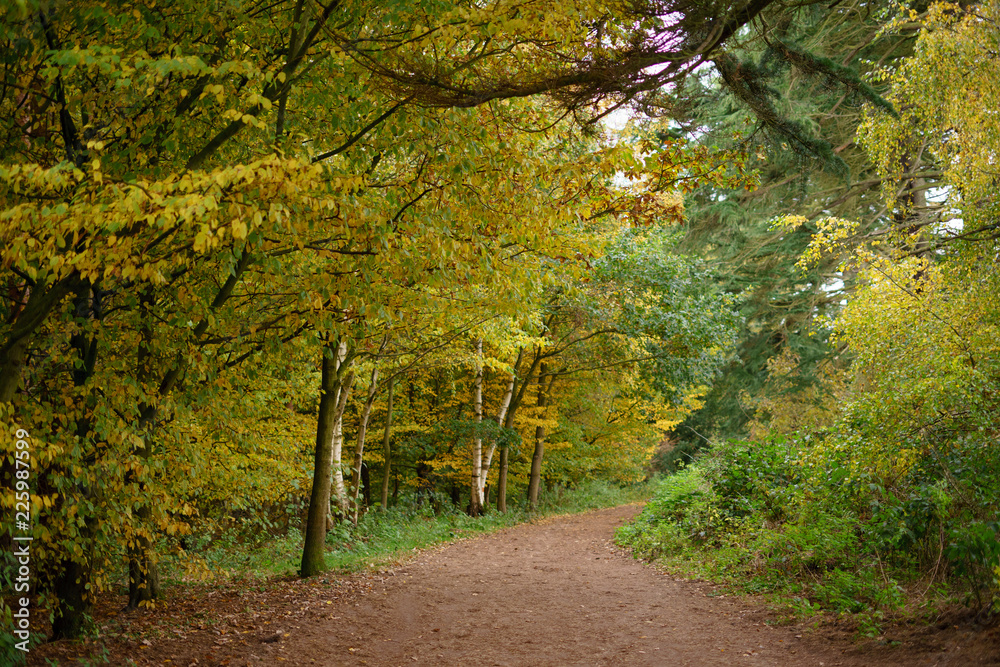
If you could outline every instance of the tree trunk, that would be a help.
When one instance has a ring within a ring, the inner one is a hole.
[[[394,376],[389,379],[387,391],[386,423],[383,435],[383,450],[384,458],[383,477],[381,495],[381,507],[383,510],[387,509],[390,480],[391,466],[391,436],[394,390],[395,378]]]
[[[352,369],[354,357],[347,359],[347,345],[345,341],[341,341],[337,347],[335,356],[338,380],[330,454],[331,458],[330,465],[333,475],[332,495],[333,499],[328,510],[328,529],[332,527],[332,519],[334,515],[341,519],[347,516],[348,508],[348,500],[346,488],[344,481],[342,463],[343,439],[343,417],[354,383],[355,377]]]
[[[378,370],[376,365],[372,370],[367,396],[359,422],[356,446],[351,478],[350,497],[350,510],[352,524],[357,524],[359,511],[358,502],[361,480],[361,473],[367,428],[377,389],[378,375]]]
[[[473,440],[471,494],[469,515],[476,518],[481,514],[483,505],[482,492],[483,463],[482,458],[482,438],[478,431]],[[474,418],[478,425],[482,421],[482,389],[483,377],[482,354],[482,339],[478,339],[476,344],[477,366],[474,384]]]
[[[78,288],[81,279],[74,275],[58,282],[46,290],[43,285],[37,285],[30,289],[27,301],[11,327],[10,332],[0,351],[0,403],[9,403],[13,400],[19,386],[25,357],[32,336],[67,295]]]
[[[499,512],[504,513],[507,511],[506,495],[508,464],[508,447],[505,443],[501,448],[500,465],[498,478],[497,501],[497,508]]]
[[[540,481],[540,476],[544,452],[545,438],[545,427],[538,424],[535,431],[535,444],[532,458],[527,497],[529,510],[533,511],[537,509]],[[545,409],[548,405],[552,386],[555,380],[555,375],[550,376],[548,384],[545,383],[546,373],[546,367],[543,362],[539,371],[539,391],[536,405],[539,409],[538,419],[544,419]]]
[[[151,521],[151,507],[144,502],[135,512],[138,523],[132,539],[132,543],[128,551],[129,590],[127,608],[135,609],[158,598],[160,594],[160,586],[157,566],[153,552],[153,540],[150,534],[152,530]],[[133,453],[144,461],[148,461],[152,454],[152,442],[154,425],[148,420],[144,427],[145,433],[142,446]],[[144,488],[146,483],[139,479],[140,488]]]
[[[76,638],[82,636],[84,629],[84,621],[88,617],[90,609],[90,600],[86,593],[85,586],[89,580],[89,572],[86,566],[74,560],[68,559],[62,563],[62,570],[56,579],[54,587],[57,600],[57,604],[52,623],[52,639]]]
[[[361,487],[362,491],[363,507],[367,508],[371,508],[371,489],[370,468],[366,463],[362,463],[361,468]]]
[[[327,346],[322,358],[321,388],[314,463],[314,473],[307,519],[305,540],[300,574],[304,577],[312,576],[326,570],[324,553],[331,488],[334,434],[338,416],[342,417],[343,407],[346,403],[342,380],[339,373],[345,362],[346,346],[342,343],[334,348]],[[349,379],[353,383],[353,374],[349,374]]]
[[[160,586],[157,566],[152,555],[152,540],[144,535],[138,535],[133,538],[135,546],[129,552],[129,596],[127,608],[136,610],[143,602],[148,603],[158,598],[160,594]],[[148,506],[139,507],[136,514],[142,523],[149,523],[150,511]]]
[[[416,504],[418,507],[422,506],[424,501],[433,491],[433,487],[430,480],[430,476],[433,470],[429,464],[425,461],[417,461],[415,465],[416,481],[417,481],[416,490]]]
[[[517,376],[518,369],[523,356],[523,348],[520,348],[515,362],[499,409],[497,424],[503,428],[509,428],[507,421],[507,415],[512,403]],[[489,502],[485,491],[489,472],[497,445],[495,441],[486,453],[480,476],[480,490],[481,506],[485,507]]]
[[[153,600],[159,596],[159,580],[153,550],[155,533],[151,525],[152,508],[145,503],[136,510],[135,516],[139,519],[140,528],[136,532],[129,550],[129,595],[128,608],[136,608],[140,603]],[[155,306],[155,298],[150,287],[140,295],[140,305],[143,310],[140,334],[142,341],[137,352],[137,363],[136,376],[140,383],[158,387],[153,391],[159,399],[170,394],[183,377],[186,365],[179,353],[174,360],[174,365],[165,372],[159,382],[154,385],[154,358],[152,353],[153,333],[151,326],[152,316],[148,311]],[[152,456],[154,432],[160,415],[156,402],[144,402],[139,405],[139,429],[143,434],[143,442],[133,452],[146,461]],[[242,276],[250,265],[253,256],[248,252],[244,252],[215,296],[209,307],[211,312],[215,312],[228,301]],[[200,340],[211,327],[211,317],[205,315],[192,331],[194,341]],[[145,482],[139,479],[140,488],[144,488]]]
[[[339,399],[334,417],[334,428],[331,441],[331,467],[333,474],[333,497],[331,505],[334,514],[341,518],[346,517],[348,513],[348,497],[343,475],[342,462],[343,440],[343,416],[350,393],[353,387],[354,376],[351,372],[339,389]]]
[[[136,509],[135,516],[138,520],[128,551],[128,581],[129,585],[127,609],[136,609],[143,603],[151,602],[159,596],[159,578],[155,562],[151,554],[152,541],[145,531],[150,530],[151,508],[145,503]],[[148,387],[153,375],[153,334],[151,320],[156,299],[150,287],[141,292],[139,300],[140,315],[140,340],[136,355],[136,377],[141,387]],[[157,410],[154,403],[148,403],[144,400],[139,407],[139,429],[142,434],[142,444],[133,448],[133,454],[145,462],[151,457]],[[141,491],[145,491],[145,483],[141,478],[137,480]]]
[[[504,428],[509,429],[513,427],[516,412],[523,400],[526,389],[530,383],[542,359],[542,351],[540,346],[537,350],[518,391],[514,392],[512,382],[511,391],[512,395],[506,415],[503,421]],[[501,449],[500,467],[497,482],[497,507],[500,512],[507,512],[506,496],[509,459],[509,452],[508,447],[505,443]],[[519,353],[517,364],[522,359],[523,349]]]
[[[82,634],[92,606],[93,596],[89,593],[91,572],[90,563],[80,561],[70,556],[62,559],[60,566],[61,573],[55,583],[57,601],[55,617],[53,621],[53,638],[77,638]],[[96,364],[98,347],[96,338],[89,339],[81,331],[71,336],[71,343],[81,364],[72,371],[74,386],[84,387],[93,374]],[[77,285],[75,301],[75,317],[82,319],[101,320],[101,302],[99,289],[90,287],[89,282]],[[90,418],[85,415],[77,421],[75,438],[82,443],[92,440]],[[92,538],[95,519],[86,515],[79,531],[80,541],[86,545]],[[75,490],[79,498],[92,497],[91,489],[82,485]],[[84,458],[83,465],[94,465],[98,459],[96,451]]]

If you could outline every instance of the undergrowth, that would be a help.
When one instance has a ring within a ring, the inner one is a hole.
[[[876,637],[888,618],[925,613],[952,602],[966,603],[985,621],[997,609],[1000,548],[996,523],[975,518],[986,507],[995,506],[996,498],[989,488],[976,488],[973,474],[948,482],[929,465],[913,469],[911,476],[887,488],[873,475],[847,474],[834,460],[818,466],[810,439],[776,437],[758,442],[731,442],[716,446],[683,470],[662,480],[640,517],[617,531],[617,542],[632,549],[635,556],[660,562],[678,573],[723,583],[737,592],[763,594],[790,619],[826,613],[855,621],[861,636]],[[954,492],[954,483],[976,491],[977,506],[971,508]]]

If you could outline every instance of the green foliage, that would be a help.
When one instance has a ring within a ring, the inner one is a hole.
[[[831,309],[812,301],[807,319],[817,318],[839,353],[838,363],[824,366],[809,362],[788,333],[790,311],[783,311],[782,341],[769,341],[772,356],[764,365],[770,395],[744,384],[746,405],[758,409],[750,440],[715,444],[664,488],[635,525],[622,530],[618,538],[644,556],[661,558],[680,569],[722,578],[745,590],[773,593],[796,613],[830,612],[855,615],[861,634],[878,635],[880,624],[919,595],[944,594],[944,600],[915,600],[921,604],[962,600],[989,618],[1000,599],[1000,543],[996,518],[1000,512],[1000,451],[997,447],[1000,307],[997,264],[995,193],[990,174],[999,142],[995,118],[980,115],[997,101],[995,61],[982,50],[996,47],[997,2],[969,8],[934,3],[924,16],[904,12],[906,21],[923,21],[916,36],[908,22],[903,42],[916,37],[913,55],[891,64],[870,80],[880,87],[890,83],[887,96],[898,112],[868,108],[861,131],[887,214],[866,218],[879,204],[855,202],[857,215],[820,222],[794,280],[814,288],[825,280],[815,264],[840,258],[845,249],[854,256],[837,271],[857,282]],[[805,216],[771,231],[785,243],[809,221]],[[802,67],[822,69],[822,61],[789,51]],[[946,186],[933,202],[922,194],[934,179]],[[747,319],[762,335],[768,331],[759,313]],[[697,478],[701,492],[686,498],[683,488]],[[780,266],[767,252],[761,257]]]
[[[0,654],[9,656],[11,667],[18,667],[25,664],[29,653],[14,646],[22,641],[13,633],[13,629],[17,627],[13,615],[13,610],[2,601],[0,601],[0,625],[6,629],[0,637]],[[45,642],[44,636],[37,632],[31,632],[30,636],[25,645],[29,652],[35,647]],[[4,581],[13,581],[14,577],[8,578],[8,572],[4,571],[2,575]],[[38,619],[33,617],[32,625],[36,624]]]
[[[729,357],[740,318],[733,308],[733,298],[714,287],[711,275],[702,263],[676,252],[677,238],[661,229],[627,230],[605,249],[604,255],[596,262],[595,275],[604,289],[612,290],[619,309],[612,320],[619,332],[639,341],[643,375],[664,398],[676,403],[692,387],[710,384],[721,366]]]
[[[1000,583],[995,575],[1000,564],[1000,522],[994,521],[987,522],[973,521],[972,522],[952,529],[948,532],[948,545],[944,551],[956,574],[967,581],[978,607],[988,612],[1000,601]]]
[[[801,452],[812,448],[808,440],[780,438],[753,442],[733,441],[710,449],[695,464],[666,479],[637,521],[619,530],[617,540],[645,558],[662,559],[680,570],[721,580],[744,591],[772,594],[778,603],[803,614],[827,610],[839,613],[868,614],[858,622],[874,627],[872,619],[900,609],[905,601],[898,581],[883,574],[880,554],[861,539],[867,524],[835,478],[827,483],[807,477],[799,460]]]
[[[928,459],[888,488],[877,473],[852,472],[851,463],[863,453],[840,449],[832,456],[826,442],[807,437],[778,437],[756,441],[733,441],[711,448],[692,465],[662,481],[640,518],[618,532],[618,540],[643,558],[660,559],[681,570],[721,579],[745,591],[773,593],[779,603],[810,613],[823,610],[856,614],[863,633],[877,633],[880,619],[900,611],[908,600],[902,585],[926,577],[947,579],[953,594],[988,615],[996,599],[1000,547],[996,522],[972,518],[976,516],[995,516],[997,500],[993,478],[974,479],[975,466],[964,470],[954,464],[965,457],[954,457],[947,469]],[[971,504],[956,495],[972,493],[977,500]],[[834,441],[843,435],[835,429],[826,437]]]
[[[855,277],[840,268],[841,255],[828,254],[805,269],[795,266],[822,217],[833,215],[858,221],[860,234],[880,227],[881,183],[872,158],[854,141],[866,101],[885,109],[889,85],[872,75],[881,68],[891,72],[912,49],[915,33],[894,34],[881,29],[893,10],[857,0],[833,4],[830,11],[816,4],[785,9],[768,18],[774,32],[759,37],[750,31],[746,40],[728,50],[728,76],[739,80],[740,89],[704,76],[684,89],[687,114],[670,126],[687,130],[709,146],[740,146],[748,151],[748,167],[758,174],[759,186],[751,190],[708,185],[694,190],[686,198],[687,223],[682,248],[710,261],[726,291],[736,296],[745,324],[739,334],[738,359],[726,367],[705,398],[705,408],[690,417],[675,435],[683,449],[693,452],[709,440],[748,436],[766,401],[780,400],[780,394],[812,391],[816,403],[823,399],[824,367],[830,367],[834,351],[828,343],[828,318],[835,316]],[[796,358],[795,387],[773,379],[768,362],[786,353]],[[790,214],[801,215],[805,223],[794,228],[774,226],[773,221]],[[747,114],[748,105],[765,113]]]
[[[909,222],[894,229],[903,243],[914,240],[905,238],[921,232],[933,244],[951,243],[956,238],[991,245],[996,241],[1000,203],[996,197],[994,151],[1000,143],[1000,122],[989,110],[1000,95],[999,68],[995,55],[1000,42],[995,26],[1000,14],[1000,6],[992,0],[969,6],[946,2],[933,2],[922,17],[912,11],[901,16],[899,22],[918,20],[921,28],[913,56],[897,69],[879,71],[879,78],[892,84],[890,97],[900,110],[900,116],[892,117],[875,108],[868,109],[858,137],[870,154],[883,180],[882,191],[897,221]],[[933,206],[922,206],[919,192],[901,198],[897,192],[899,165],[913,162],[919,152],[924,163],[940,171],[944,216]],[[951,217],[960,217],[963,222],[960,230],[939,227]]]
[[[711,492],[698,467],[690,467],[676,474],[663,478],[656,484],[654,495],[637,519],[619,529],[617,535],[618,539],[632,548],[637,554],[650,559],[666,554],[677,552],[690,545],[691,541],[679,522],[685,518],[689,508],[693,508],[698,504],[704,505],[706,496]]]

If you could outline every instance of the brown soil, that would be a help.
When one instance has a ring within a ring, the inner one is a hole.
[[[182,590],[157,610],[107,618],[102,642],[113,665],[213,665],[538,665],[845,666],[1000,665],[1000,629],[962,625],[897,627],[880,642],[853,643],[849,632],[830,624],[813,631],[804,626],[774,627],[760,605],[749,599],[726,597],[707,584],[673,579],[615,549],[611,541],[614,528],[631,518],[638,508],[628,506],[546,520],[423,552],[405,565],[382,572],[306,581],[282,581],[262,588],[236,585],[197,594]],[[96,646],[55,642],[32,652],[30,664],[45,665],[45,656],[66,661]]]

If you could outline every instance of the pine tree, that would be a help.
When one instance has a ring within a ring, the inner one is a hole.
[[[685,88],[674,93],[673,106],[686,112],[666,130],[712,147],[741,148],[748,152],[748,165],[759,173],[759,187],[750,191],[707,186],[688,194],[684,247],[713,261],[727,290],[740,295],[745,323],[737,360],[727,368],[706,398],[706,406],[677,429],[683,452],[703,445],[707,438],[744,435],[752,413],[746,399],[767,391],[768,362],[786,349],[799,360],[795,383],[785,384],[785,391],[798,391],[814,384],[816,367],[837,353],[828,343],[822,321],[839,308],[853,276],[841,273],[837,256],[828,256],[805,270],[796,265],[821,220],[834,216],[858,222],[857,235],[878,229],[887,222],[880,194],[883,181],[855,139],[865,103],[895,114],[895,108],[881,96],[884,90],[867,82],[879,67],[892,67],[912,51],[913,33],[881,34],[880,29],[889,18],[888,9],[877,11],[867,2],[849,2],[831,8],[809,5],[792,12],[765,12],[739,42],[713,58],[716,73],[688,81]],[[783,216],[802,216],[795,227],[774,224]]]

